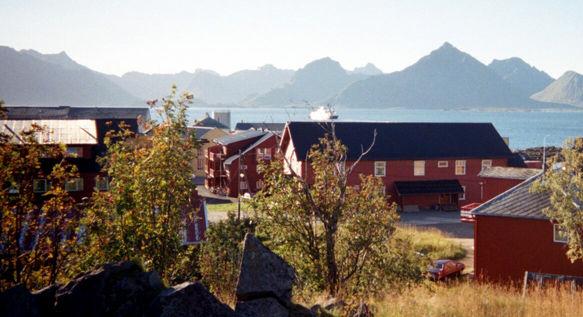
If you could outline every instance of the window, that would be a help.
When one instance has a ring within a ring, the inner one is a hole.
[[[95,182],[95,188],[98,190],[102,191],[106,191],[109,189],[108,186],[108,177],[96,177]]]
[[[448,161],[438,161],[438,168],[447,168],[448,166]]]
[[[567,228],[563,225],[559,224],[554,224],[554,242],[561,243],[568,243],[569,241],[569,232]]]
[[[417,176],[421,176],[425,175],[425,161],[414,161],[414,175]]]
[[[197,159],[197,171],[204,171],[205,169],[205,160],[206,159],[198,157],[200,158]]]
[[[263,188],[263,181],[259,180],[257,181],[256,182],[256,188],[259,189]]]
[[[257,159],[271,159],[271,149],[269,148],[258,148],[257,151]]]
[[[385,176],[386,168],[386,162],[375,162],[375,172],[374,176],[379,177],[383,177]]]
[[[47,183],[46,179],[34,179],[33,182],[33,192],[36,193],[43,193],[47,191]]]
[[[482,170],[486,167],[492,167],[492,160],[482,160]]]
[[[65,187],[65,189],[68,191],[82,191],[83,189],[83,178],[71,178],[66,182]]]
[[[197,152],[197,157],[198,157],[200,158],[204,156],[204,149],[200,148],[202,149],[198,149]]]
[[[83,148],[81,147],[68,147],[66,150],[66,156],[70,156],[74,157],[79,158],[83,157]]]
[[[465,175],[466,173],[466,161],[464,160],[457,160],[456,163],[456,169],[455,174],[458,175]]]
[[[353,187],[355,191],[359,191],[360,189],[360,185],[354,185]]]
[[[459,200],[465,200],[466,186],[462,186],[463,192],[464,193],[460,193],[459,196]]]
[[[240,184],[240,189],[247,189],[247,183],[245,181],[241,181]]]
[[[8,194],[18,194],[19,192],[19,188],[20,184],[19,183],[17,184],[12,184],[8,190]]]

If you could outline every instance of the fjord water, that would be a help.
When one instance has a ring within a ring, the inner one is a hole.
[[[561,146],[567,137],[583,136],[583,111],[485,111],[463,110],[421,110],[399,109],[335,109],[338,116],[337,121],[424,122],[492,122],[502,137],[510,137],[510,149],[522,149],[543,146],[543,141],[548,146]],[[191,122],[195,119],[202,119],[206,113],[211,114],[213,110],[218,111],[231,110],[231,129],[234,129],[237,122],[248,122],[283,123],[290,120],[309,121],[310,108],[221,108],[199,107],[194,106],[189,109],[189,118]]]

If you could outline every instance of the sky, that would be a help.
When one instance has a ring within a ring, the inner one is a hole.
[[[244,69],[256,69],[269,63],[278,68],[296,70],[317,59],[330,57],[349,70],[372,63],[386,73],[402,70],[439,47],[446,41],[487,65],[494,59],[519,58],[556,78],[571,69],[583,75],[583,0],[544,1],[540,0],[457,0],[412,0],[400,1],[384,0],[337,1],[219,0],[114,1],[58,0],[0,0],[0,45],[18,49],[33,49],[44,54],[53,54],[65,51],[73,60],[96,71],[118,75],[131,71],[147,73],[172,73],[209,69],[225,75]]]

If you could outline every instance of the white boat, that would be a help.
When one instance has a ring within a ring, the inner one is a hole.
[[[338,116],[332,108],[328,107],[321,106],[316,110],[312,111],[310,114],[310,119],[314,120],[315,121],[324,121],[329,120],[336,119],[339,117]]]

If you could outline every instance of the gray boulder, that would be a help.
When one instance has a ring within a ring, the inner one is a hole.
[[[274,253],[266,247],[256,238],[252,234],[248,233],[245,238],[239,278],[237,286],[236,295],[238,301],[244,301],[270,297],[275,299],[283,306],[287,308],[290,304],[295,274],[294,269],[278,255]]]
[[[262,298],[254,300],[244,301],[237,302],[235,310],[240,317],[289,317],[289,310],[285,307],[280,304],[276,299],[272,298]]]
[[[157,272],[144,272],[141,266],[133,262],[124,262],[98,265],[94,268],[77,276],[74,280],[59,289],[56,293],[55,311],[57,315],[66,316],[96,316],[143,315],[153,299],[157,296],[164,287],[163,282]]]
[[[227,305],[221,302],[217,299],[199,282],[186,282],[163,291],[155,298],[147,312],[147,316],[190,316],[221,317],[236,316],[234,311]]]

